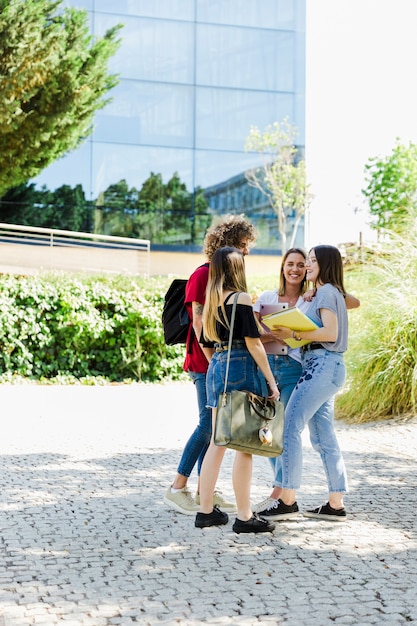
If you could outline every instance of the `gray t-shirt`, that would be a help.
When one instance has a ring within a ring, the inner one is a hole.
[[[338,335],[335,342],[320,342],[327,350],[337,352],[346,352],[348,343],[348,319],[346,306],[344,296],[337,288],[330,284],[326,284],[316,290],[317,292],[310,305],[305,311],[306,315],[316,322],[319,326],[323,326],[320,314],[320,309],[328,309],[336,314],[338,321]]]

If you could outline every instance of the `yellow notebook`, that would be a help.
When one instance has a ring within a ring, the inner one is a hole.
[[[292,307],[278,312],[263,316],[262,323],[272,330],[274,326],[281,326],[289,328],[294,331],[306,331],[315,330],[320,327],[299,309],[296,307]],[[283,340],[292,348],[298,348],[311,342],[311,340],[304,340],[298,341],[292,338]]]

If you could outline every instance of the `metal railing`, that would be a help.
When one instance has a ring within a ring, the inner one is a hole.
[[[71,248],[101,251],[101,256],[107,251],[132,251],[135,255],[135,268],[138,268],[133,273],[150,275],[150,244],[149,240],[72,231],[34,227],[4,223],[0,223],[0,252],[2,244],[16,244],[32,246],[41,246],[51,248]],[[108,271],[117,271],[117,257],[113,255],[115,270]],[[79,269],[79,264],[75,264],[74,269]],[[111,267],[111,259],[108,263]],[[85,269],[95,269],[89,267]],[[90,255],[89,259],[93,260]]]

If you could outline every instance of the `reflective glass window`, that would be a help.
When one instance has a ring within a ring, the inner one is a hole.
[[[244,149],[245,141],[252,125],[262,128],[288,116],[292,123],[296,123],[294,119],[294,99],[292,94],[280,94],[264,92],[208,88],[198,88],[196,98],[196,147],[202,149],[212,148],[217,150],[220,146],[224,149],[240,151]]]
[[[196,185],[204,188],[204,196],[213,214],[244,213],[256,227],[258,234],[256,245],[259,248],[279,248],[280,244],[277,226],[277,217],[270,205],[267,197],[261,192],[247,183],[245,175],[246,170],[260,164],[260,156],[241,153],[230,153],[218,151],[196,151]],[[297,245],[303,245],[303,226],[300,225],[297,238]]]
[[[305,97],[304,92],[296,95],[294,101],[294,119],[296,120],[296,124],[298,132],[297,143],[303,146],[305,145]]]
[[[193,105],[194,91],[192,87],[181,85],[176,85],[131,81],[123,81],[111,91],[112,101],[95,115],[95,124],[94,141],[100,141],[133,144],[162,145],[166,146],[193,147]]]
[[[197,31],[197,60],[196,64],[197,72],[196,84],[279,91],[292,91],[294,86],[294,34],[287,32],[278,32],[253,29],[206,25],[199,25]]]
[[[167,18],[192,21],[194,20],[194,12],[195,0],[98,0],[96,3],[96,11],[108,13],[116,13],[124,15],[153,17],[158,18]]]
[[[92,192],[91,185],[91,148],[92,146],[91,139],[87,139],[77,150],[69,153],[65,158],[59,159],[53,163],[47,168],[35,179],[35,183],[39,188],[44,185],[52,191],[64,184],[73,187],[79,184],[83,187],[86,199],[90,201]]]
[[[232,24],[252,27],[273,28],[293,28],[296,22],[297,10],[301,4],[303,6],[305,0],[262,0],[261,4],[258,0],[234,0],[233,2],[222,0],[197,0],[197,21],[219,24]]]
[[[201,187],[205,189],[211,187],[225,184],[227,181],[241,178],[246,170],[258,164],[260,156],[242,152],[231,152],[216,150],[204,151],[206,150],[197,150],[195,156],[195,183],[196,187]]]
[[[125,78],[168,82],[187,83],[192,83],[194,79],[194,28],[193,24],[182,22],[129,17],[119,20],[120,16],[99,14],[95,13],[95,33],[100,36],[107,30],[116,24],[122,22],[123,26],[120,35],[123,42],[116,54],[110,59],[109,66],[112,71],[120,74]]]
[[[163,182],[167,183],[176,171],[179,175],[181,182],[185,183],[189,191],[193,190],[192,165],[193,156],[191,150],[187,150],[139,146],[132,146],[98,143],[94,143],[92,157],[92,185],[93,197],[97,198],[100,192],[105,191],[109,186],[125,179],[129,186],[140,190],[144,181],[148,179],[151,173],[162,175]]]
[[[92,11],[93,9],[93,4],[94,0],[64,0],[63,5],[65,7],[72,7],[78,9],[84,9]]]

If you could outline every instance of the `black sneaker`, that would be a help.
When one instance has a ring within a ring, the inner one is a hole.
[[[347,514],[345,508],[337,509],[332,508],[327,501],[327,503],[313,510],[303,512],[304,517],[312,518],[321,519],[329,521],[346,521]]]
[[[233,531],[236,533],[253,533],[272,532],[275,528],[275,524],[267,520],[260,518],[258,514],[254,513],[251,518],[247,521],[243,521],[237,518],[236,519],[233,525]]]
[[[220,510],[217,506],[214,506],[212,513],[207,514],[199,512],[196,515],[195,523],[195,527],[201,528],[215,526],[224,525],[228,523],[228,515]]]
[[[278,499],[271,502],[269,506],[265,510],[258,512],[258,515],[269,520],[273,520],[277,521],[286,520],[298,516],[299,510],[297,502],[291,505],[286,505],[282,500]]]

